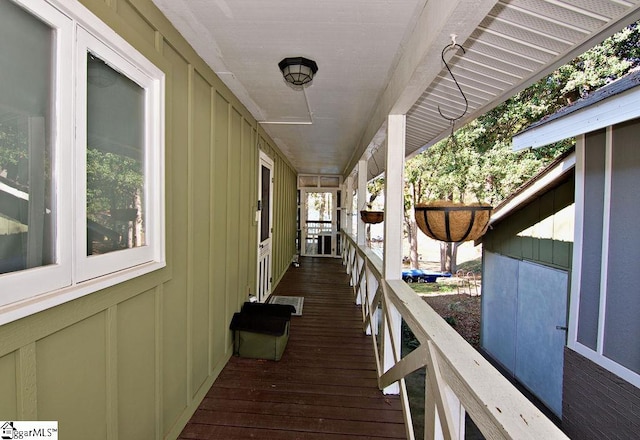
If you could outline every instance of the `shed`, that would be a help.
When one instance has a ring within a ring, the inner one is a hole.
[[[575,183],[575,229],[570,263],[568,329],[562,369],[562,427],[573,438],[635,438],[640,427],[640,407],[630,402],[640,402],[640,319],[640,296],[637,289],[640,284],[640,232],[637,226],[640,210],[640,120],[640,70],[636,69],[585,98],[537,123],[515,137],[513,143],[515,149],[543,146],[562,139],[576,137]],[[540,277],[529,280],[532,286],[541,284]]]
[[[483,238],[483,270],[481,344],[483,350],[560,417],[562,412],[562,371],[567,311],[568,289],[573,243],[574,208],[574,178],[575,152],[571,150],[559,158],[530,180],[497,207],[491,221],[489,230]]]

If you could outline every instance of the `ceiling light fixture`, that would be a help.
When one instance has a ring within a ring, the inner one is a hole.
[[[318,70],[318,67],[315,61],[302,57],[292,57],[290,58],[285,58],[277,64],[278,65],[286,81],[297,86],[303,86],[312,81],[313,77]]]

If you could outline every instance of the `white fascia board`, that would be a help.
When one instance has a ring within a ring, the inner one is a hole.
[[[542,124],[513,137],[512,142],[512,150],[517,151],[530,147],[536,148],[593,131],[640,117],[640,88],[636,87],[610,98]]]
[[[516,196],[505,205],[498,211],[492,214],[490,224],[494,223],[505,217],[520,207],[529,200],[541,193],[567,172],[574,168],[576,161],[576,154],[574,152],[547,173],[532,185]]]

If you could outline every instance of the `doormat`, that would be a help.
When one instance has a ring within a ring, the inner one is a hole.
[[[303,305],[304,301],[304,297],[296,296],[271,296],[268,302],[272,304],[290,305],[294,306],[296,311],[291,315],[296,316],[301,316],[302,314]]]

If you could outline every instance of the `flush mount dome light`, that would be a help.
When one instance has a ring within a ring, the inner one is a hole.
[[[278,65],[286,81],[297,86],[302,86],[312,81],[314,75],[318,69],[316,62],[303,57],[294,57],[290,58],[285,58],[277,64]]]

